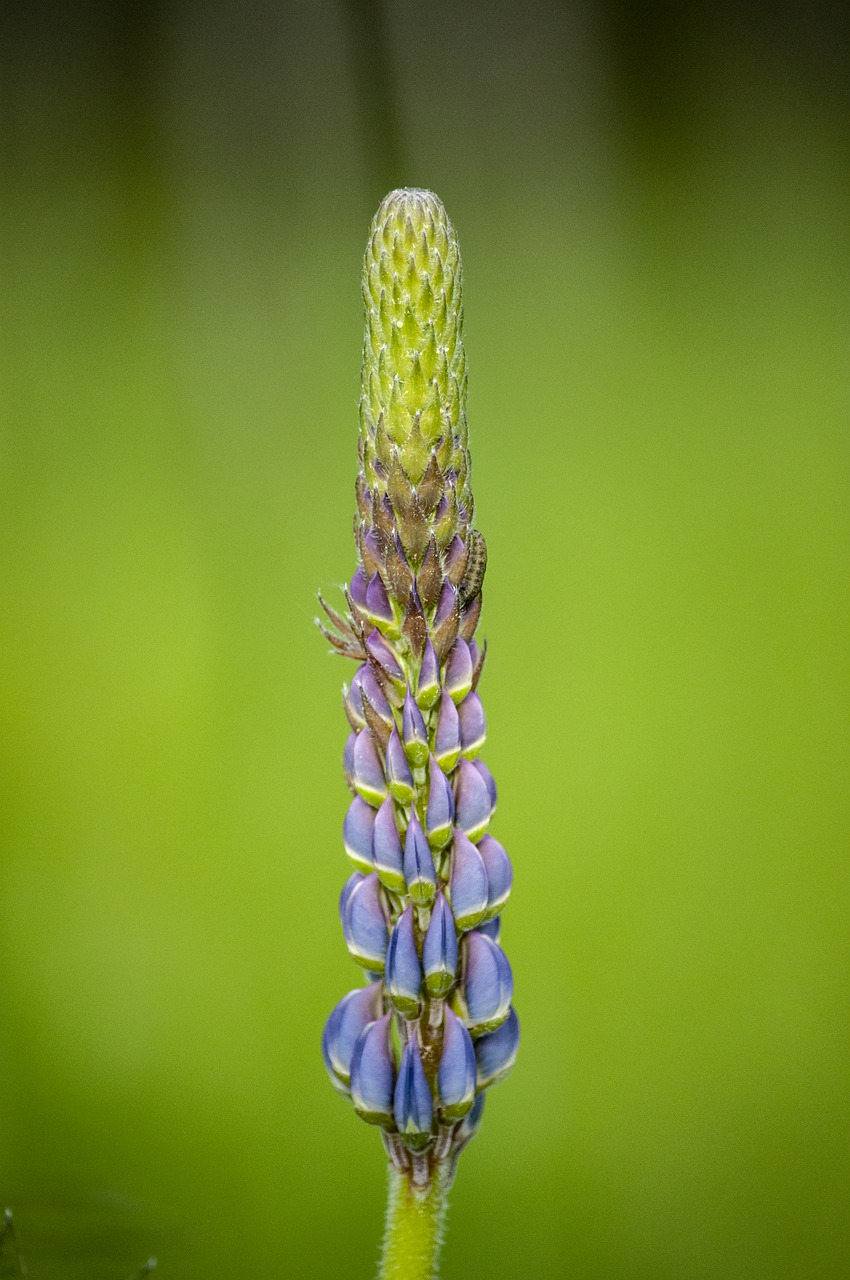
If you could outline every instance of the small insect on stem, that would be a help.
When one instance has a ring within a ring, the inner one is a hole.
[[[480,594],[487,565],[487,549],[484,537],[476,530],[470,531],[468,558],[465,573],[459,589],[462,605],[466,604]]]

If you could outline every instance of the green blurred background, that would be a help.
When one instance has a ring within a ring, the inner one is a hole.
[[[848,293],[850,253],[848,14],[830,3],[498,3],[34,2],[2,17],[2,437],[0,441],[2,784],[0,887],[0,1198],[12,1206],[32,1280],[121,1280],[154,1253],[163,1279],[372,1274],[385,1196],[381,1143],[329,1089],[317,1048],[326,1013],[358,976],[342,945],[335,900],[344,877],[341,682],[346,672],[313,630],[314,592],[350,575],[360,336],[359,267],[369,216],[388,187],[424,184],[441,194],[459,231],[464,259],[476,516],[490,549],[483,627],[491,651],[483,686],[501,805],[494,830],[513,855],[517,880],[503,935],[514,968],[524,1044],[513,1077],[495,1091],[453,1193],[444,1275],[632,1280],[829,1278],[850,1276],[848,1007]]]

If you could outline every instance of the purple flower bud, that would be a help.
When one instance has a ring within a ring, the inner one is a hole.
[[[354,674],[350,686],[343,686],[344,696],[344,708],[349,721],[354,729],[358,730],[367,726],[363,711],[362,702],[361,682],[364,672],[369,669],[365,666],[360,666]]]
[[[375,810],[357,795],[352,801],[343,822],[343,838],[345,851],[357,870],[367,875],[374,869],[372,858],[372,836],[375,819]]]
[[[389,703],[373,671],[367,665],[359,669],[362,673],[358,682],[361,697],[367,699],[380,718],[389,728],[395,724],[393,713]],[[362,701],[361,703],[361,712],[363,712]],[[354,687],[354,680],[351,685]]]
[[[351,769],[351,780],[355,789],[366,802],[375,807],[379,806],[388,794],[387,786],[380,756],[371,734],[368,730],[363,730],[357,736],[353,748],[353,757]]]
[[[465,1023],[473,1035],[494,1030],[507,1018],[513,994],[513,978],[509,963],[500,947],[478,931],[471,931],[464,939],[465,958],[463,987],[460,992],[465,1010]]]
[[[518,1018],[512,1007],[506,1021],[496,1030],[479,1038],[475,1045],[475,1053],[477,1068],[477,1086],[479,1090],[486,1088],[504,1078],[513,1066],[518,1052],[520,1033]]]
[[[359,567],[353,576],[350,585],[350,593],[353,603],[363,610],[367,607],[367,585],[368,581],[367,576],[363,568]]]
[[[396,1127],[408,1146],[415,1151],[423,1150],[430,1144],[433,1119],[433,1105],[429,1086],[422,1063],[418,1045],[411,1038],[403,1050],[394,1097],[394,1111]]]
[[[440,1101],[441,1119],[451,1122],[461,1119],[470,1109],[474,1101],[476,1088],[476,1056],[470,1036],[462,1021],[447,1007],[444,1011],[444,1028],[442,1053],[438,1070],[438,1088]]]
[[[418,706],[427,709],[433,706],[440,694],[440,668],[436,652],[430,639],[426,641],[422,659],[417,687],[416,700]]]
[[[449,887],[453,913],[458,928],[463,931],[473,928],[483,917],[487,909],[489,893],[487,872],[482,858],[476,846],[460,831],[455,831],[453,838]]]
[[[390,1023],[392,1015],[387,1013],[367,1026],[356,1041],[351,1059],[350,1084],[352,1099],[357,1112],[366,1122],[389,1127],[393,1126],[393,1093],[395,1081],[394,1065],[390,1044]]]
[[[458,638],[450,651],[446,662],[443,681],[443,686],[446,691],[456,703],[462,701],[471,690],[473,674],[473,664],[468,644],[462,638]]]
[[[416,946],[412,905],[408,905],[391,932],[387,951],[385,981],[387,991],[396,1009],[404,1016],[410,1018],[417,1016],[419,1011],[422,980],[422,970]]]
[[[341,1093],[348,1094],[350,1077],[351,1060],[355,1043],[366,1026],[380,1016],[382,1005],[380,985],[370,985],[350,992],[339,1002],[327,1020],[322,1039],[322,1053],[332,1083]]]
[[[497,916],[491,920],[486,920],[482,922],[476,927],[476,931],[481,933],[488,937],[494,942],[498,944],[500,942],[501,930],[501,916]]]
[[[409,894],[414,901],[420,904],[427,904],[433,900],[436,889],[436,874],[431,849],[416,815],[412,813],[405,837],[404,856],[404,874]]]
[[[487,872],[489,891],[487,910],[484,919],[492,919],[500,913],[508,899],[512,885],[512,868],[510,860],[503,846],[488,833],[479,841],[478,850]]]
[[[363,539],[367,553],[366,559],[370,559],[376,564],[382,563],[383,555],[377,534],[374,528],[370,528]]]
[[[463,756],[469,760],[480,751],[486,739],[486,720],[482,702],[477,692],[470,692],[459,705],[458,710]]]
[[[458,947],[455,922],[448,902],[442,892],[438,892],[423,943],[422,957],[426,987],[431,996],[445,996],[454,984],[458,966]]]
[[[354,760],[354,749],[358,734],[352,730],[346,741],[343,754],[343,768],[345,777],[347,784],[352,791],[355,789],[353,780]]]
[[[412,773],[396,726],[394,724],[387,747],[386,760],[386,774],[391,794],[401,805],[407,805],[412,801],[414,788]]]
[[[433,755],[430,758],[430,770],[428,801],[426,815],[426,829],[429,842],[434,849],[443,848],[451,836],[455,805],[451,785]]]
[[[372,837],[372,859],[376,873],[383,884],[391,891],[397,893],[404,893],[406,888],[403,870],[403,848],[397,825],[393,799],[387,798],[380,807],[374,821]]]
[[[487,767],[479,758],[473,761],[474,767],[484,781],[487,788],[490,801],[490,816],[495,812],[497,804],[497,790],[495,782],[491,773]]]
[[[366,594],[366,611],[372,619],[382,621],[386,623],[391,623],[395,620],[393,610],[387,592],[380,575],[376,572],[368,583]]]
[[[455,767],[461,751],[461,726],[457,709],[450,697],[442,697],[438,714],[435,734],[434,755],[443,770],[448,774]]]
[[[428,734],[421,711],[408,690],[405,696],[402,717],[402,732],[405,752],[408,759],[414,767],[420,767],[425,764],[428,756]]]
[[[485,781],[469,760],[461,759],[458,765],[455,776],[456,798],[456,811],[455,820],[456,826],[466,834],[473,843],[479,840],[486,830],[491,814],[490,796]]]
[[[433,622],[433,629],[437,630],[441,625],[451,619],[457,610],[457,591],[447,579],[443,584]]]
[[[405,683],[404,671],[395,652],[389,643],[377,629],[373,629],[366,640],[366,647],[370,655],[386,673],[389,678],[403,688]]]
[[[345,914],[345,910],[349,899],[355,887],[361,883],[366,877],[360,873],[354,871],[345,882],[340,892],[338,906],[340,920],[344,922]]]
[[[353,887],[346,900],[342,914],[343,933],[350,953],[355,961],[371,972],[380,973],[384,968],[387,943],[387,927],[378,876],[374,872]]]

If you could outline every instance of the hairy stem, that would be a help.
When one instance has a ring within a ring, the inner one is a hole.
[[[439,1254],[443,1238],[450,1176],[445,1166],[438,1164],[434,1170],[428,1188],[420,1189],[413,1185],[410,1176],[390,1166],[387,1213],[379,1280],[435,1280],[439,1273]]]

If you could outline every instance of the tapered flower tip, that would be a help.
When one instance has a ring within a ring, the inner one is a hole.
[[[403,847],[397,826],[393,799],[387,798],[380,807],[374,821],[372,836],[372,858],[374,869],[382,883],[394,893],[404,893],[406,885],[404,876]]]
[[[388,933],[378,876],[373,873],[354,886],[348,896],[342,914],[343,934],[350,953],[355,961],[371,972],[380,973],[384,968]]]
[[[345,850],[357,871],[368,874],[374,869],[372,858],[372,841],[375,818],[375,810],[358,795],[353,799],[345,817],[343,825],[343,838]]]
[[[491,816],[495,812],[497,805],[497,791],[496,784],[491,772],[480,759],[476,759],[472,762],[474,767],[484,781],[487,788],[490,801],[490,812]]]
[[[507,1017],[513,995],[513,979],[510,966],[501,948],[489,938],[476,931],[466,934],[463,990],[461,994],[465,1008],[465,1021],[469,1030],[475,1034],[495,1030]]]
[[[350,593],[353,603],[363,610],[367,609],[367,596],[368,578],[362,567],[359,567],[353,575],[350,585]]]
[[[403,1050],[394,1097],[394,1113],[396,1125],[405,1142],[412,1150],[421,1151],[430,1143],[433,1120],[433,1104],[430,1090],[422,1063],[418,1046],[414,1040],[410,1040]]]
[[[486,868],[478,849],[461,831],[456,830],[453,837],[449,889],[453,914],[458,928],[463,932],[472,928],[484,917],[488,907],[489,889]]]
[[[403,868],[408,892],[414,901],[421,904],[429,903],[433,900],[436,890],[436,873],[430,845],[414,812],[409,821],[405,838]]]
[[[392,623],[394,619],[394,613],[385,587],[379,574],[375,573],[368,584],[366,592],[365,611],[371,619],[386,623]]]
[[[402,714],[402,734],[404,747],[407,758],[414,767],[422,767],[427,760],[429,751],[427,729],[419,707],[408,690],[405,696]]]
[[[393,1126],[393,1094],[395,1082],[395,1073],[390,1041],[390,1024],[392,1015],[387,1013],[366,1027],[355,1042],[351,1060],[350,1079],[351,1094],[355,1109],[360,1116],[369,1123],[378,1124],[389,1128]]]
[[[349,1090],[351,1063],[355,1043],[366,1026],[380,1016],[382,1004],[381,987],[375,983],[366,987],[349,992],[337,1005],[326,1022],[322,1039],[322,1053],[332,1083],[341,1092],[347,1094]]]
[[[338,906],[341,922],[345,917],[345,913],[348,901],[353,891],[366,877],[362,874],[354,871],[348,878],[341,889]]]
[[[461,830],[475,843],[482,837],[488,825],[491,813],[490,795],[484,780],[471,761],[460,759],[455,776],[455,789],[456,803],[455,824]]]
[[[429,842],[434,849],[444,848],[451,836],[455,810],[455,803],[451,785],[433,755],[430,758],[429,790],[426,817],[426,830]]]
[[[514,1065],[519,1047],[520,1031],[518,1018],[512,1007],[506,1021],[496,1030],[479,1038],[475,1044],[475,1055],[477,1066],[477,1089],[484,1089],[504,1078]]]
[[[384,199],[373,220],[364,261],[363,282],[366,328],[363,365],[361,407],[362,458],[367,478],[379,484],[386,471],[377,465],[382,455],[381,437],[388,437],[398,448],[401,465],[406,475],[417,485],[427,466],[431,447],[447,436],[454,444],[453,459],[465,453],[467,433],[465,410],[465,362],[462,339],[461,268],[456,236],[442,204],[431,192],[395,191]]]
[[[446,1121],[460,1120],[470,1109],[474,1101],[476,1086],[476,1054],[470,1037],[464,1023],[447,1007],[444,1011],[444,1032],[442,1053],[438,1070],[438,1088],[442,1118]]]
[[[416,947],[412,905],[408,905],[391,932],[387,950],[385,983],[387,991],[396,1009],[405,1017],[415,1017],[419,1010],[422,980],[422,970]]]
[[[431,237],[436,235],[440,228],[444,240],[450,231],[454,234],[445,209],[439,197],[429,190],[417,188],[397,188],[388,193],[382,201],[374,217],[372,229],[380,233],[385,243],[395,236],[403,237],[408,234],[408,220],[414,236],[419,237],[425,230]]]
[[[428,192],[425,199],[387,197],[374,218],[364,260],[363,285],[365,328],[360,404],[361,460],[365,482],[376,492],[392,492],[398,478],[386,469],[389,446],[395,446],[400,470],[409,483],[418,486],[426,475],[432,451],[438,448],[443,472],[451,462],[455,488],[460,490],[451,522],[437,530],[444,546],[451,538],[461,507],[471,507],[468,480],[465,359],[462,338],[461,271],[456,238],[441,204]],[[402,542],[413,550],[425,551],[407,510],[400,518]],[[426,508],[431,512],[436,504],[432,481]]]
[[[393,648],[377,628],[369,634],[366,640],[366,647],[369,654],[378,664],[390,679],[400,687],[404,688],[405,680],[404,671]]]
[[[417,686],[416,701],[419,707],[427,709],[433,706],[440,694],[440,666],[434,646],[429,638],[425,643]]]
[[[501,916],[497,916],[492,919],[483,921],[476,927],[476,931],[481,933],[488,937],[495,943],[499,944],[501,935]]]
[[[441,699],[435,733],[434,756],[441,767],[447,774],[454,769],[461,752],[461,726],[458,710],[449,696]]]
[[[433,996],[445,996],[454,984],[458,966],[458,946],[455,923],[450,905],[442,892],[438,892],[423,943],[422,958],[427,990]]]
[[[478,850],[487,872],[489,891],[486,918],[491,919],[499,915],[510,895],[513,876],[511,862],[503,846],[488,833],[479,841]]]
[[[462,752],[465,758],[472,759],[481,750],[486,738],[486,720],[482,702],[477,692],[470,692],[459,705],[458,713],[462,746]]]
[[[386,762],[386,774],[390,791],[394,798],[402,805],[408,805],[412,800],[414,788],[413,783],[413,777],[397,727],[394,725],[387,745]]]
[[[368,730],[362,730],[357,736],[353,745],[351,769],[351,781],[358,794],[370,805],[378,807],[387,796],[388,790],[380,755],[371,734]]]
[[[443,683],[444,688],[456,703],[461,702],[471,690],[473,675],[473,662],[469,646],[465,640],[458,638],[453,645],[446,661]]]

